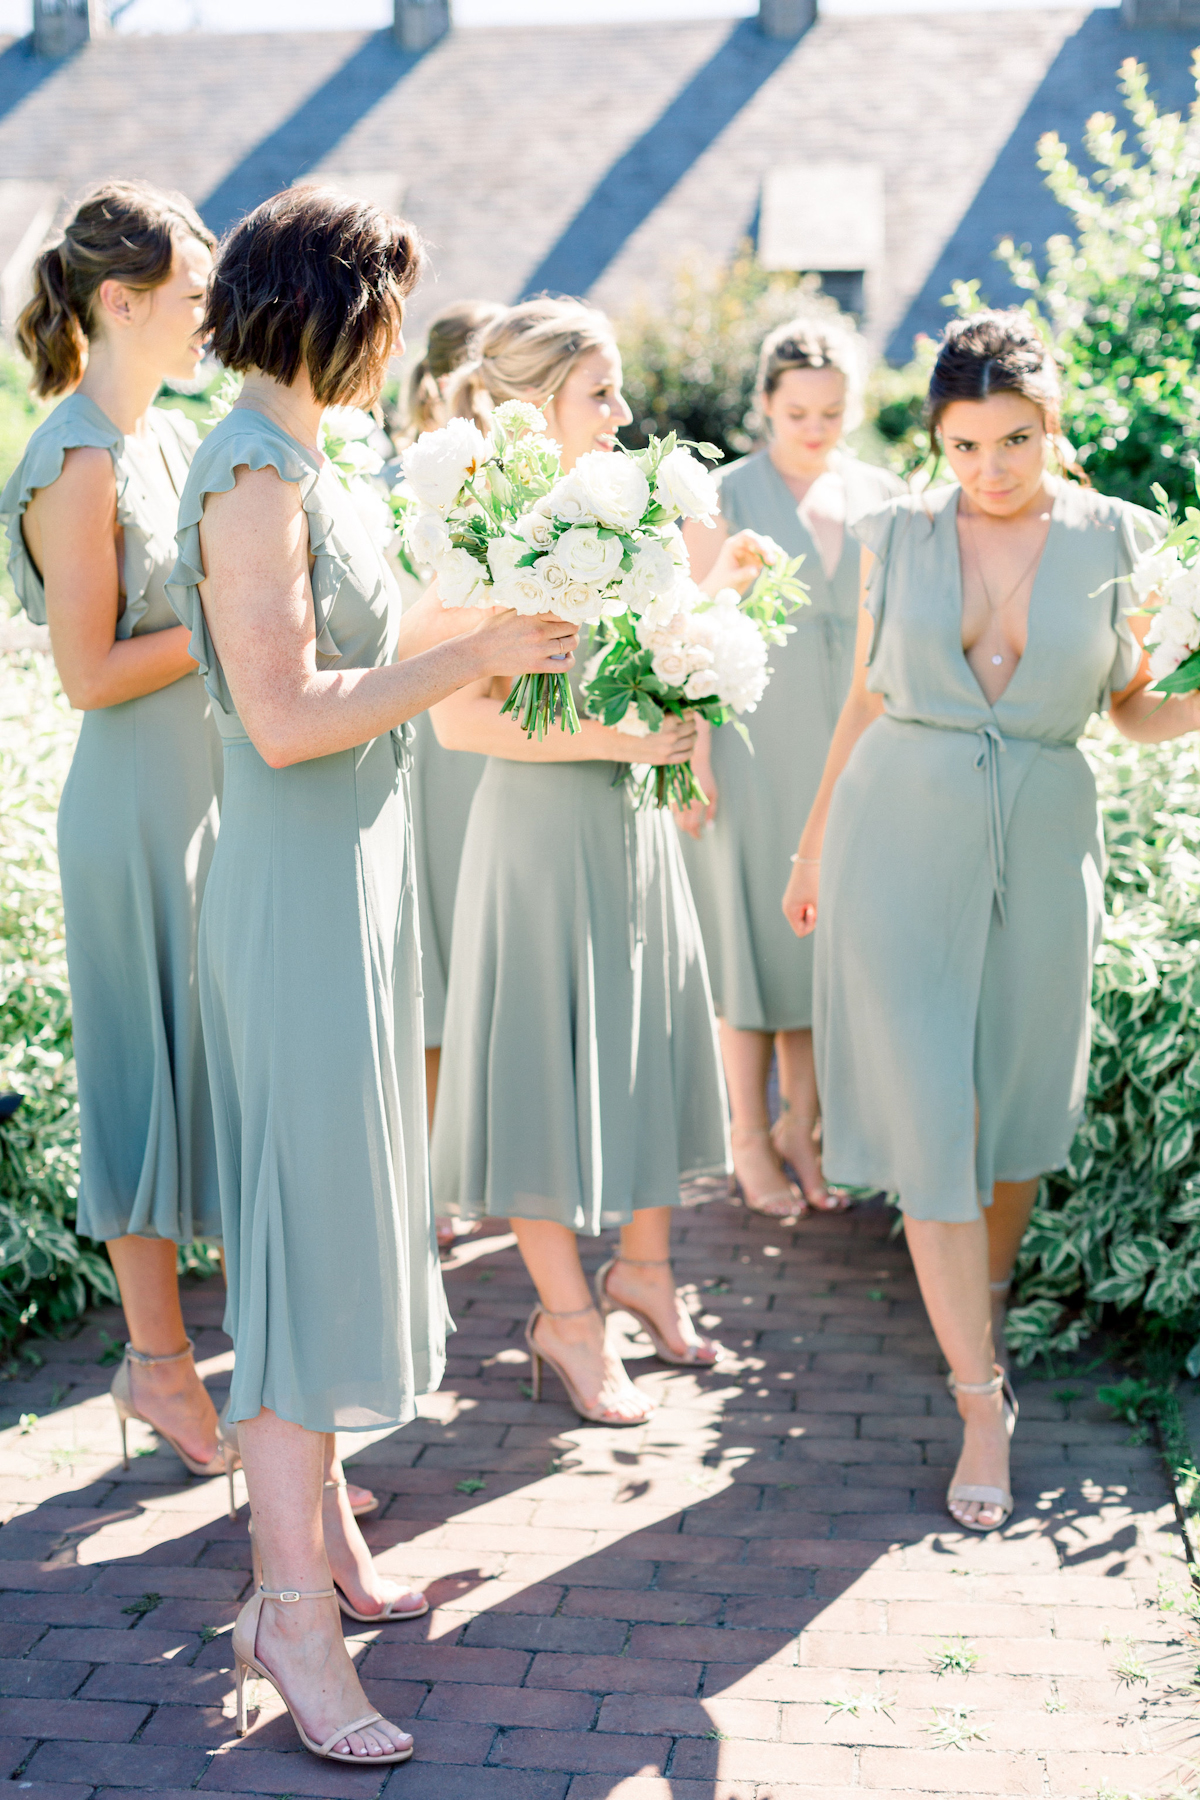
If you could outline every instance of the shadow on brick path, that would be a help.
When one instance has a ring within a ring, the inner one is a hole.
[[[890,1213],[874,1204],[786,1231],[721,1202],[683,1211],[677,1232],[677,1271],[732,1354],[714,1373],[667,1370],[631,1340],[638,1382],[661,1402],[648,1425],[626,1432],[580,1425],[548,1376],[548,1399],[531,1404],[522,1326],[532,1296],[511,1237],[500,1225],[458,1247],[446,1267],[457,1332],[446,1381],[411,1427],[373,1439],[342,1438],[352,1471],[382,1499],[364,1528],[385,1572],[426,1585],[433,1610],[414,1625],[352,1631],[370,1699],[415,1732],[418,1756],[395,1773],[324,1766],[307,1757],[265,1683],[250,1736],[235,1740],[228,1630],[250,1579],[245,1520],[224,1517],[222,1484],[184,1481],[174,1457],[141,1427],[131,1473],[121,1473],[99,1331],[120,1332],[116,1314],[96,1315],[73,1341],[43,1344],[44,1367],[4,1386],[0,1505],[0,1775],[33,1800],[113,1800],[139,1790],[173,1799],[184,1792],[470,1800],[892,1800],[901,1796],[1167,1794],[1193,1787],[1194,1724],[1187,1686],[1198,1658],[1170,1601],[1187,1568],[1160,1466],[1090,1398],[1098,1373],[1023,1381],[1014,1462],[1017,1513],[1003,1535],[969,1536],[941,1508],[959,1434],[903,1244],[889,1238]],[[206,1378],[219,1394],[231,1364],[216,1283],[191,1286],[186,1307]]]

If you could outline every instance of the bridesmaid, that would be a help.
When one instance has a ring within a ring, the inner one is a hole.
[[[928,420],[956,483],[895,501],[859,524],[865,580],[854,677],[783,903],[799,936],[816,931],[816,1041],[830,1179],[898,1191],[918,1280],[964,1422],[964,1446],[947,1499],[952,1517],[970,1530],[991,1531],[1010,1517],[1009,1442],[1017,1406],[995,1355],[1003,1318],[991,1304],[1006,1291],[1043,1172],[1063,1166],[1086,1094],[1091,966],[1102,924],[1103,854],[1092,774],[1075,744],[1093,712],[1107,709],[1120,732],[1137,742],[1163,742],[1200,726],[1200,698],[1155,696],[1128,579],[1136,552],[1158,529],[1150,514],[1050,473],[1061,440],[1055,363],[1025,314],[983,312],[948,326],[930,382]]]
[[[195,981],[198,913],[216,839],[221,776],[219,741],[188,641],[166,598],[178,502],[199,438],[184,414],[152,404],[164,380],[191,381],[201,357],[203,315],[214,240],[185,198],[138,183],[113,182],[93,189],[34,267],[34,293],[16,326],[38,396],[67,395],[34,432],[0,502],[10,541],[9,568],[19,600],[32,621],[48,624],[55,663],[67,698],[85,714],[59,812],[58,837],[79,1094],[81,1165],[76,1230],[106,1243],[125,1309],[129,1341],[113,1385],[124,1450],[127,1419],[152,1424],[193,1474],[212,1475],[224,1468],[213,1405],[197,1374],[182,1317],[176,1272],[177,1245],[221,1233],[216,1158]]]
[[[793,614],[794,635],[771,655],[775,675],[748,725],[755,752],[752,757],[733,731],[700,727],[696,774],[710,802],[679,817],[688,838],[683,847],[709,961],[731,1109],[734,1170],[749,1209],[792,1220],[811,1206],[826,1210],[842,1204],[825,1187],[819,1156],[819,1100],[812,1056],[812,948],[797,945],[776,903],[794,844],[815,796],[836,720],[850,683],[857,606],[859,547],[846,527],[903,490],[895,476],[855,459],[841,439],[861,414],[861,372],[855,339],[839,324],[800,317],[772,331],[761,348],[757,384],[759,410],[769,426],[769,445],[720,473],[721,514],[715,530],[691,521],[684,529],[694,572],[707,573],[729,531],[751,527],[775,539],[792,556],[801,555],[812,604]],[[767,1085],[774,1049],[782,1110],[773,1132],[768,1130]],[[787,1179],[789,1165],[801,1186]]]
[[[181,498],[172,602],[187,624],[224,745],[224,813],[200,922],[199,981],[215,1117],[235,1365],[230,1408],[244,1459],[262,1579],[233,1629],[240,1731],[247,1673],[270,1679],[286,1702],[307,1748],[341,1762],[399,1763],[412,1755],[412,1739],[368,1707],[339,1628],[338,1609],[369,1624],[425,1613],[424,1596],[391,1590],[376,1573],[343,1491],[323,1488],[338,1431],[403,1424],[441,1376],[448,1319],[431,1232],[405,720],[456,687],[491,674],[570,666],[573,629],[504,612],[456,617],[423,600],[401,621],[392,573],[318,446],[325,406],[375,404],[421,259],[410,228],[374,206],[307,185],[273,197],[240,222],[222,246],[204,322],[220,362],[246,377],[238,403],[199,448]]]
[[[441,748],[426,713],[416,719],[411,783],[418,905],[420,913],[426,1085],[430,1123],[435,1104],[456,888],[468,814],[484,765],[482,757]],[[406,443],[446,422],[445,391],[452,373],[475,352],[482,331],[506,310],[500,303],[466,300],[442,309],[429,324],[426,350],[414,369],[409,383]],[[438,1220],[438,1244],[448,1248],[456,1239],[452,1222]]]
[[[489,757],[468,824],[456,910],[440,1092],[431,1148],[437,1212],[467,1219],[508,1217],[538,1294],[526,1331],[537,1396],[543,1361],[556,1371],[581,1418],[612,1425],[640,1425],[653,1410],[606,1341],[604,1314],[625,1310],[647,1331],[660,1357],[674,1364],[709,1367],[719,1346],[699,1336],[675,1286],[670,1260],[670,1225],[683,1180],[728,1169],[724,1100],[704,954],[673,825],[665,812],[634,810],[624,785],[613,786],[614,764],[677,764],[693,750],[694,724],[678,720],[641,739],[585,719],[574,737],[553,731],[539,744],[499,711],[509,683],[485,680],[457,692],[432,712],[441,742]],[[452,389],[455,405],[486,428],[492,405],[514,397],[538,403],[567,470],[585,453],[615,450],[617,432],[632,417],[623,397],[620,359],[606,317],[574,301],[540,299],[515,307],[484,335],[479,362],[461,372]],[[600,1269],[592,1297],[580,1261],[577,1237],[620,1227],[619,1254]],[[717,579],[742,579],[740,546],[727,548]]]

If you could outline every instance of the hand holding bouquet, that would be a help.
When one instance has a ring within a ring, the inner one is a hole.
[[[1188,506],[1183,521],[1176,522],[1165,492],[1157,483],[1152,490],[1169,527],[1164,538],[1138,558],[1132,573],[1132,586],[1141,604],[1158,600],[1145,641],[1150,652],[1150,669],[1156,692],[1164,695],[1190,693],[1200,689],[1200,508]]]
[[[588,712],[634,737],[657,731],[666,719],[694,712],[716,726],[732,721],[749,745],[748,734],[735,715],[755,710],[770,677],[768,646],[783,644],[793,628],[785,623],[787,613],[810,598],[795,574],[802,558],[790,559],[769,540],[761,540],[770,559],[743,600],[733,588],[724,588],[711,597],[682,574],[672,589],[639,612],[603,621],[600,630],[606,641],[585,670],[584,691]],[[694,801],[707,802],[689,762],[658,767],[655,779],[641,790],[645,800],[686,810]]]
[[[671,437],[652,441],[645,452],[589,452],[565,475],[537,408],[512,400],[496,409],[490,436],[458,418],[440,430],[422,434],[404,455],[405,490],[392,499],[412,560],[435,569],[443,606],[496,606],[591,626],[620,618],[640,616],[673,590],[686,570],[686,554],[675,522],[679,517],[710,518],[717,508],[716,486],[706,469]],[[568,731],[579,729],[569,677],[527,674],[515,683],[502,710],[514,712],[526,734],[542,736],[556,720]]]

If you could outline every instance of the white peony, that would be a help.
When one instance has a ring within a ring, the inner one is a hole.
[[[1155,648],[1150,656],[1149,665],[1150,673],[1152,681],[1158,681],[1175,671],[1188,653],[1185,646],[1165,643]]]
[[[494,582],[499,582],[513,572],[519,559],[528,552],[527,546],[510,536],[503,536],[490,539],[487,546],[487,556],[489,568]]]
[[[684,685],[684,695],[689,700],[696,701],[716,695],[718,690],[718,680],[714,670],[707,666],[692,673]]]
[[[1189,566],[1183,566],[1169,577],[1162,588],[1163,598],[1169,604],[1185,608],[1194,614],[1200,614],[1200,561]]]
[[[322,437],[340,440],[347,444],[353,441],[362,441],[372,437],[378,428],[374,419],[366,410],[352,406],[331,406],[326,408],[322,418]]]
[[[383,458],[367,443],[358,438],[343,443],[336,459],[336,465],[343,473],[351,476],[372,477],[379,474],[383,467]]]
[[[738,609],[724,607],[713,609],[702,615],[706,629],[704,635],[711,649],[717,694],[721,702],[737,712],[752,711],[764,693],[769,678],[766,644],[754,622]]]
[[[630,702],[624,715],[616,724],[615,729],[623,734],[639,738],[643,738],[651,735],[652,729],[641,716],[635,702]]]
[[[667,685],[673,687],[682,686],[691,672],[688,655],[682,646],[668,646],[655,654],[652,660],[652,670],[656,677]]]
[[[1154,614],[1151,629],[1147,634],[1148,639],[1156,643],[1171,644],[1184,647],[1189,652],[1200,647],[1200,621],[1191,610],[1169,601]]]
[[[618,537],[601,537],[597,528],[575,527],[561,534],[553,550],[553,560],[560,564],[572,579],[588,583],[605,585],[619,573],[624,550]]]
[[[574,471],[559,480],[537,504],[535,510],[545,512],[547,516],[571,525],[589,525],[597,523],[582,485]]]
[[[719,491],[713,476],[687,451],[678,448],[662,459],[656,474],[655,500],[664,511],[711,524],[719,509]]]
[[[438,559],[436,565],[439,596],[444,607],[480,606],[492,604],[492,592],[485,573],[479,562],[464,548],[450,550]]]
[[[669,591],[679,578],[679,566],[665,543],[655,538],[649,538],[641,542],[633,555],[632,567],[621,577],[621,593],[624,604],[632,611],[639,612],[659,596]]]
[[[495,584],[490,597],[493,605],[512,609],[525,616],[533,616],[555,611],[551,597],[532,569],[513,571]]]
[[[410,510],[404,526],[404,541],[411,559],[419,566],[434,566],[452,548],[450,533],[440,513],[432,509]]]
[[[1177,549],[1173,547],[1167,549],[1156,547],[1138,557],[1131,574],[1131,584],[1139,602],[1143,604],[1152,596],[1164,594],[1169,583],[1179,572],[1181,567]]]
[[[594,451],[581,456],[564,482],[572,484],[572,493],[578,495],[590,519],[616,530],[629,531],[639,525],[649,505],[650,491],[646,476],[630,457],[620,452]],[[555,504],[556,516],[567,518]]]
[[[444,511],[453,504],[465,482],[482,468],[492,453],[489,442],[471,421],[454,417],[444,428],[422,434],[403,454],[402,463],[407,484],[422,504]]]

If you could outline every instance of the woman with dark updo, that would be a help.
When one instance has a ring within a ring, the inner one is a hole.
[[[343,1640],[338,1612],[372,1625],[419,1617],[427,1602],[380,1580],[332,1466],[335,1433],[403,1424],[442,1374],[448,1319],[434,1242],[428,1184],[417,934],[407,782],[409,719],[431,703],[482,677],[569,668],[577,632],[558,620],[519,619],[513,612],[447,613],[427,596],[402,619],[393,574],[319,445],[326,406],[373,406],[400,338],[403,304],[419,273],[421,253],[410,227],[375,207],[320,188],[297,187],[264,203],[233,229],[216,263],[205,322],[219,360],[245,377],[239,400],[199,448],[181,498],[171,601],[188,626],[224,745],[224,813],[200,922],[199,983],[214,1109],[235,1363],[230,1409],[244,1461],[261,1579],[233,1629],[240,1731],[245,1729],[244,1680],[260,1674],[277,1686],[308,1749],[337,1761],[380,1766],[409,1758],[413,1739],[369,1708]]]
[[[1084,1101],[1088,1071],[1090,974],[1103,920],[1103,854],[1093,777],[1076,744],[1093,712],[1104,711],[1131,740],[1160,743],[1200,726],[1200,698],[1154,695],[1128,577],[1139,549],[1157,530],[1152,515],[1065,478],[1074,456],[1060,436],[1058,375],[1052,356],[1023,312],[980,312],[947,328],[930,382],[927,418],[955,482],[893,501],[857,525],[863,548],[862,608],[853,679],[783,903],[798,936],[816,930],[815,1035],[829,1179],[897,1192],[918,1280],[964,1422],[964,1446],[946,1501],[955,1521],[973,1531],[992,1531],[1010,1517],[1009,1446],[1017,1405],[1000,1362],[1005,1296],[1042,1174],[1064,1164]]]

